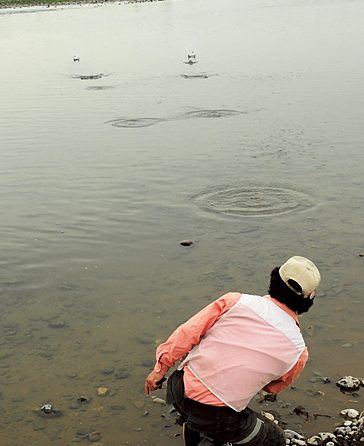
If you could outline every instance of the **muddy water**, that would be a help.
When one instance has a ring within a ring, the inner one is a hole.
[[[363,222],[363,65],[361,56],[363,2],[357,1],[214,1],[188,0],[138,4],[0,11],[0,155],[0,263],[0,445],[66,445],[89,442],[75,434],[99,430],[103,445],[180,445],[179,428],[160,415],[168,411],[143,396],[142,386],[153,361],[155,344],[166,337],[175,326],[212,300],[228,290],[265,293],[270,269],[295,253],[314,259],[322,271],[323,281],[315,306],[301,321],[312,358],[296,385],[279,396],[279,403],[253,403],[253,407],[278,409],[290,427],[308,434],[332,428],[339,410],[347,406],[363,410],[363,390],[356,395],[341,394],[334,383],[344,375],[363,376],[362,285],[364,263]],[[31,410],[49,401],[64,412],[62,417],[48,420],[39,417]],[[289,412],[300,403],[311,413],[331,415],[307,420]],[[198,63],[191,66],[184,64],[187,49],[196,51]],[[110,393],[103,398],[96,395],[98,386],[106,386]],[[196,242],[190,247],[181,247],[178,241],[188,238]],[[88,396],[90,404],[77,405],[78,396]],[[331,377],[331,383],[323,384],[318,375]]]

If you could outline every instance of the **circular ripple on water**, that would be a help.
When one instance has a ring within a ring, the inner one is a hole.
[[[195,203],[201,208],[207,211],[232,216],[269,216],[282,214],[290,212],[306,210],[314,206],[313,198],[304,193],[294,190],[277,187],[257,187],[259,186],[245,187],[229,186],[202,193],[193,197]]]
[[[243,112],[235,110],[223,109],[215,109],[217,110],[211,109],[213,110],[198,110],[185,113],[184,117],[189,118],[218,118],[229,117],[237,115],[244,113]]]
[[[115,127],[126,128],[133,128],[148,127],[164,121],[164,119],[160,118],[134,118],[130,119],[120,118],[122,119],[118,119],[105,122],[108,123]]]

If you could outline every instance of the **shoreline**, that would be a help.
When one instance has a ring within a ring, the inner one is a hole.
[[[0,10],[7,10],[22,9],[36,7],[44,8],[46,9],[51,8],[55,8],[58,6],[64,7],[65,6],[79,6],[88,5],[101,6],[107,4],[131,4],[151,2],[159,2],[165,0],[79,0],[75,1],[65,0],[30,0],[24,1],[4,0],[0,0]]]

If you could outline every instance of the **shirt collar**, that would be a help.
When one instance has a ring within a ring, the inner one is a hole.
[[[298,327],[300,326],[300,325],[299,319],[297,313],[292,310],[286,305],[274,298],[268,295],[264,296],[268,298],[294,319]]]

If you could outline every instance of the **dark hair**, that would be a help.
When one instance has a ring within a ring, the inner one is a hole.
[[[280,276],[279,271],[279,267],[275,267],[271,272],[271,276],[270,283],[268,291],[269,295],[285,305],[292,310],[300,314],[308,311],[313,304],[314,299],[305,298],[301,295],[297,294],[286,285]],[[298,283],[293,280],[289,281],[291,287],[293,287],[298,293],[302,293],[302,289]]]

